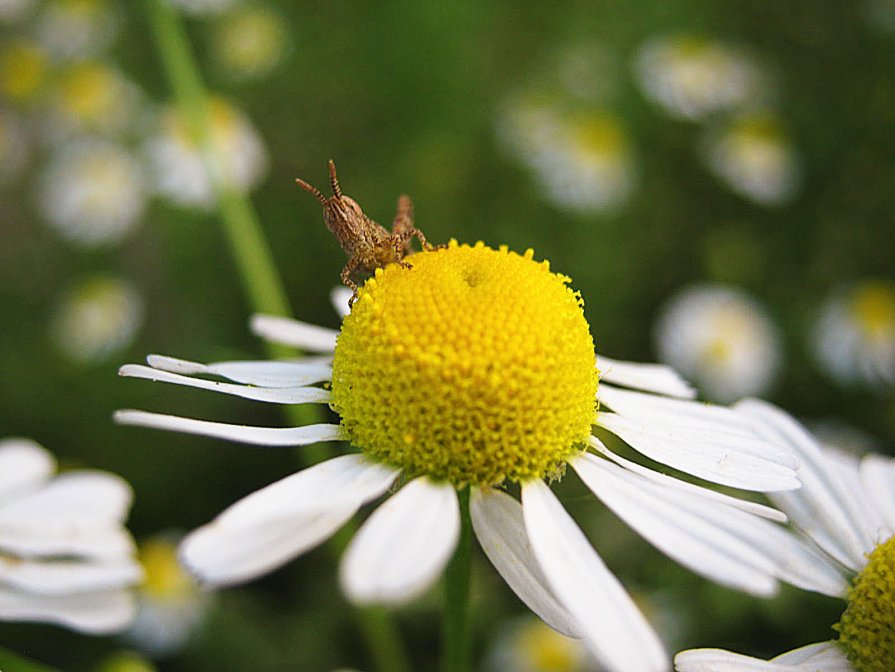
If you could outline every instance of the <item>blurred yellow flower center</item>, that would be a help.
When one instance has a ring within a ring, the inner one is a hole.
[[[881,282],[868,282],[858,288],[854,295],[853,304],[854,313],[862,326],[871,336],[880,337],[895,330],[895,287],[887,283]]]
[[[162,539],[153,539],[141,545],[139,553],[139,558],[144,571],[145,578],[142,586],[143,590],[151,594],[158,599],[175,599],[183,597],[184,593],[194,590],[194,585],[193,581],[180,565],[177,559],[177,546],[172,542]]]
[[[892,672],[895,668],[895,536],[877,547],[868,557],[868,564],[856,579],[849,594],[847,607],[840,621],[835,627],[840,633],[840,640],[846,651],[848,659],[858,672]]]
[[[567,638],[542,623],[533,623],[525,627],[520,636],[523,660],[531,663],[531,669],[546,672],[574,672],[580,668],[581,658],[581,642]]]
[[[423,474],[461,486],[468,483],[486,485],[560,475],[564,461],[580,450],[595,418],[597,377],[594,348],[580,295],[568,286],[569,278],[550,272],[549,262],[534,262],[531,249],[522,255],[478,243],[473,247],[452,241],[447,248],[409,256],[410,269],[391,264],[366,282],[338,337],[333,366],[333,405],[353,443],[375,458],[414,474]]]

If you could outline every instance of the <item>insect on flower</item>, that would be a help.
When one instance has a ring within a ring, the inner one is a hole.
[[[341,273],[341,281],[353,290],[349,305],[357,298],[358,286],[351,277],[357,271],[371,272],[393,262],[410,269],[410,264],[402,260],[411,252],[410,243],[414,236],[419,240],[424,250],[432,250],[423,233],[413,225],[413,206],[410,198],[404,194],[400,196],[391,232],[365,215],[356,201],[342,193],[338,180],[334,163],[331,159],[328,164],[333,197],[326,198],[318,189],[301,179],[296,179],[297,184],[310,193],[322,204],[325,224],[334,235],[349,258]]]

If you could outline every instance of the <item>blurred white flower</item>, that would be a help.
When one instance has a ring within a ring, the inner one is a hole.
[[[767,114],[754,114],[737,117],[721,128],[710,130],[704,143],[703,154],[709,169],[734,192],[760,205],[773,206],[787,202],[795,193],[800,181],[799,160],[793,147],[777,119]]]
[[[0,107],[0,186],[15,179],[20,173],[29,158],[29,138],[22,119],[8,109]]]
[[[20,20],[32,10],[36,0],[0,0],[0,22],[14,23]]]
[[[732,110],[752,104],[768,95],[767,76],[752,57],[744,50],[718,40],[692,36],[673,36],[650,39],[640,48],[635,63],[635,73],[644,95],[664,108],[667,113],[678,118],[698,120],[712,113]]]
[[[47,55],[41,47],[33,41],[21,37],[0,43],[0,98],[19,103],[31,102],[41,94],[47,82],[48,64]]]
[[[141,570],[134,557],[133,541],[122,525],[132,502],[132,490],[121,478],[106,472],[87,470],[70,471],[53,477],[57,463],[47,451],[29,439],[0,439],[0,621],[50,622],[91,634],[115,632],[127,626],[134,616],[133,597],[129,589],[141,579]]]
[[[146,152],[151,168],[155,189],[176,204],[210,209],[214,202],[213,188],[201,152],[184,119],[174,109],[167,109],[160,118],[158,132],[146,143]],[[258,133],[244,114],[221,99],[212,98],[209,109],[209,133],[215,159],[216,180],[246,191],[257,185],[266,173],[268,165],[267,151]]]
[[[626,201],[636,184],[636,168],[628,139],[620,119],[606,112],[570,113],[558,110],[547,101],[533,97],[523,97],[509,103],[498,119],[498,133],[508,148],[533,170],[550,200],[560,207],[586,212],[614,210]]]
[[[80,363],[86,363],[104,360],[128,346],[142,325],[144,316],[143,300],[132,286],[120,279],[100,277],[81,282],[66,293],[57,307],[51,325],[52,338],[59,349],[69,358]]]
[[[96,56],[110,46],[117,35],[121,21],[117,8],[110,0],[50,0],[43,7],[37,19],[36,28],[36,38],[54,59],[60,61],[81,60]]]
[[[675,368],[695,382],[711,400],[729,402],[743,397],[761,395],[767,391],[773,381],[781,359],[781,344],[777,329],[762,307],[742,291],[724,286],[704,284],[686,288],[670,299],[661,310],[655,332],[655,340],[659,359]]]
[[[76,133],[95,132],[105,135],[118,135],[135,126],[141,117],[141,90],[114,66],[101,62],[83,62],[75,65],[62,72],[54,84],[50,106],[47,134],[53,142]]]
[[[193,578],[179,565],[177,557],[177,540],[163,534],[146,540],[140,544],[139,557],[146,578],[137,591],[138,607],[136,619],[125,637],[137,647],[153,657],[162,657],[175,653],[185,645],[200,626],[210,604],[211,593],[202,590]]]
[[[895,385],[895,283],[884,280],[866,280],[838,290],[823,308],[813,331],[812,345],[818,362],[822,369],[838,382],[847,384],[860,382],[872,385]]]
[[[537,618],[525,616],[513,621],[501,628],[487,655],[485,669],[492,672],[595,672],[600,669],[582,641],[562,635]]]
[[[185,12],[197,16],[204,16],[218,14],[230,9],[238,4],[237,0],[168,0],[171,4],[176,6]]]
[[[269,7],[251,5],[237,8],[222,17],[213,25],[211,52],[219,68],[233,79],[242,80],[254,79],[266,76],[280,64],[286,54],[288,43],[287,25],[280,14]]]
[[[81,137],[61,146],[51,159],[40,178],[37,205],[48,224],[64,238],[85,246],[93,246],[118,242],[137,225],[144,211],[147,199],[141,167],[135,158],[123,146],[99,138]]]

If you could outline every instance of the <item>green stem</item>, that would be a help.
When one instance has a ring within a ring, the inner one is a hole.
[[[30,660],[4,648],[0,647],[0,669],[4,672],[58,672],[56,668],[52,668],[36,661]]]
[[[458,492],[460,505],[461,525],[460,536],[457,547],[445,573],[445,607],[443,637],[443,647],[444,672],[470,672],[470,641],[469,612],[471,549],[471,522],[469,512],[469,487]]]
[[[164,0],[145,0],[151,28],[180,113],[184,115],[190,134],[199,148],[212,183],[218,211],[250,305],[255,312],[291,317],[291,310],[256,213],[248,197],[220,174],[221,162],[209,131],[209,98],[192,54],[187,33],[174,7]],[[400,637],[388,613],[381,610],[359,609],[357,617],[375,668],[381,672],[409,672],[410,668]],[[291,424],[302,425],[319,421],[323,414],[313,405],[292,405],[285,408]],[[329,456],[329,451],[322,443],[301,448],[300,455],[304,465],[318,462]],[[345,533],[328,544],[330,555],[337,560],[346,544],[346,536],[356,527],[349,524]],[[272,357],[296,356],[296,350],[268,344],[268,354]]]

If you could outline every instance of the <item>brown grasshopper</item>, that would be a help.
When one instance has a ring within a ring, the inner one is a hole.
[[[432,250],[423,233],[413,225],[413,206],[410,198],[404,194],[399,197],[391,232],[365,215],[356,201],[341,192],[334,163],[331,159],[328,164],[333,197],[326,198],[318,189],[301,179],[296,179],[297,184],[310,193],[322,204],[325,224],[334,235],[349,258],[341,272],[341,281],[355,292],[349,301],[349,308],[357,298],[358,286],[351,278],[355,271],[371,272],[392,262],[408,268],[412,265],[403,260],[411,251],[410,243],[414,236],[419,240],[424,250]]]

